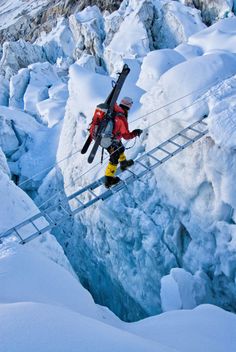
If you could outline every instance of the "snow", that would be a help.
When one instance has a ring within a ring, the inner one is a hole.
[[[68,270],[49,259],[44,254],[35,252],[37,247],[15,245],[1,250],[1,270],[0,281],[2,289],[0,293],[0,316],[3,323],[0,333],[1,347],[7,352],[31,350],[37,348],[37,351],[76,351],[80,349],[88,351],[118,351],[129,348],[130,351],[158,351],[162,352],[181,351],[188,351],[190,343],[193,351],[203,350],[207,344],[208,351],[220,352],[226,350],[234,350],[236,343],[235,335],[236,319],[234,315],[214,306],[207,305],[201,306],[194,310],[173,311],[135,323],[126,324],[116,319],[110,314],[94,304],[89,294]],[[55,243],[51,249],[51,253],[56,250],[58,245]]]
[[[19,14],[23,14],[23,12],[29,10],[33,15],[37,9],[44,5],[48,3],[48,0],[30,0],[26,2],[22,0],[17,1],[17,3],[13,0],[1,0],[0,3],[0,29],[3,29],[8,27],[15,22],[19,15]]]
[[[60,125],[56,125],[51,129],[49,129],[45,126],[41,125],[30,115],[15,109],[6,107],[0,107],[0,113],[2,124],[0,135],[0,137],[2,148],[6,155],[11,156],[11,161],[9,164],[16,175],[19,175],[19,181],[20,183],[33,176],[38,173],[38,175],[24,185],[24,189],[30,190],[44,178],[48,171],[47,168],[54,164],[55,160],[58,141],[58,137],[60,129]],[[12,121],[19,135],[18,138],[11,126]],[[21,141],[18,140],[20,136]]]
[[[145,112],[150,110],[151,105],[153,110],[178,99],[177,103],[165,108],[165,113],[159,111],[159,119],[174,113],[184,108],[193,102],[196,98],[200,97],[213,86],[236,73],[235,67],[236,59],[233,54],[224,52],[226,53],[220,53],[210,54],[193,58],[193,59],[180,63],[164,73],[156,84],[149,90],[147,94],[143,96],[141,102],[143,102]],[[174,118],[181,120],[181,119],[188,120],[192,116],[193,122],[200,118],[209,111],[203,100],[202,104],[196,104],[185,110],[179,114],[175,114]],[[204,73],[204,81],[202,78]],[[184,99],[180,99],[182,97],[186,97]],[[173,80],[175,83],[173,86]],[[151,101],[149,98],[151,95]]]
[[[143,182],[135,183],[126,192],[113,197],[112,200],[89,209],[78,219],[72,232],[85,231],[86,245],[83,239],[67,242],[67,252],[81,278],[89,281],[89,286],[96,300],[101,302],[109,292],[111,279],[117,291],[114,301],[119,301],[123,288],[131,301],[133,315],[137,320],[137,309],[140,313],[139,318],[149,314],[156,314],[163,309],[169,309],[168,297],[172,297],[171,285],[161,285],[161,278],[165,277],[177,286],[174,297],[175,308],[192,307],[207,302],[214,302],[232,310],[232,298],[235,293],[233,273],[235,250],[231,248],[226,257],[224,249],[228,241],[219,228],[219,222],[231,222],[233,202],[233,195],[229,201],[229,195],[234,188],[232,178],[226,178],[228,158],[223,158],[223,150],[216,152],[217,148],[210,138],[214,138],[212,133],[208,138],[201,141],[183,152],[181,159],[177,157],[158,170]],[[165,57],[174,53],[173,64],[160,74],[160,69],[154,66],[151,77],[143,74],[142,82],[147,89],[147,93],[138,95],[129,118],[131,129],[135,128],[131,121],[142,115],[147,115],[135,123],[135,127],[147,128],[163,118],[173,114],[172,119],[168,119],[161,125],[150,127],[147,135],[142,138],[131,151],[127,151],[127,157],[135,157],[143,151],[147,151],[188,125],[207,114],[210,128],[211,115],[214,111],[215,99],[225,99],[234,83],[235,67],[235,55],[229,52],[202,53],[200,49],[198,54],[178,62],[175,57],[183,57],[168,49],[157,53],[165,62]],[[78,62],[70,68],[69,97],[57,155],[58,160],[80,149],[86,138],[86,129],[90,121],[95,104],[104,100],[109,90],[109,78],[95,74],[80,67]],[[63,164],[60,169],[65,183],[65,191],[68,195],[103,175],[104,166],[99,166],[100,157],[98,154],[90,173],[86,161],[86,156],[76,155]],[[136,83],[141,78],[139,59],[122,60],[117,65],[124,61],[133,66],[131,72],[135,72],[134,77],[128,79],[121,95],[138,94]],[[174,283],[169,271],[179,265],[184,265],[186,272]],[[221,273],[226,274],[223,280],[227,298],[220,291]],[[118,315],[122,313],[122,306],[108,302]],[[83,259],[79,266],[74,260],[74,251]],[[108,283],[106,288],[98,281],[101,274]],[[213,283],[208,276],[209,270],[213,276],[217,273]],[[192,284],[191,289],[184,291],[185,283]],[[100,261],[95,271],[94,264],[99,256]],[[226,169],[222,179],[216,175]],[[166,303],[161,296],[161,288],[167,301]],[[215,241],[218,236],[222,236],[222,241]],[[117,283],[117,278],[122,284],[122,289]],[[218,252],[222,261],[217,262]],[[140,96],[142,107],[137,103]],[[108,273],[104,273],[104,266],[108,269]],[[66,242],[60,235],[61,243]],[[234,159],[230,171],[234,168]],[[154,82],[153,76],[159,77]],[[166,108],[155,112],[163,106]]]
[[[77,64],[82,67],[88,70],[96,73],[105,74],[105,70],[100,66],[98,66],[96,62],[96,58],[92,55],[91,55],[84,53],[79,59],[78,61],[77,59]]]
[[[185,270],[181,268],[175,268],[170,270],[170,274],[162,277],[161,282],[161,291],[160,293],[162,301],[162,309],[164,312],[173,310],[182,309],[191,309],[197,306],[199,302],[203,302],[206,301],[211,302],[212,300],[211,294],[207,287],[207,278],[202,271],[200,271],[193,275]]]
[[[136,1],[130,1],[125,11],[122,15],[123,19],[119,27],[119,31],[116,32],[110,41],[109,45],[106,46],[104,50],[104,56],[105,60],[108,70],[111,74],[117,71],[117,67],[124,58],[129,59],[142,58],[150,51],[149,44],[150,31],[150,27],[154,13],[154,8],[152,2],[148,0],[143,0],[138,2]],[[113,18],[114,14],[111,14],[112,18]]]
[[[97,6],[88,6],[82,11],[76,14],[72,14],[69,18],[69,22],[70,28],[72,32],[75,44],[75,50],[74,55],[78,60],[83,53],[83,52],[94,55],[96,59],[97,63],[99,63],[102,57],[103,53],[102,41],[103,41],[105,35],[104,32],[104,26],[102,14]]]
[[[199,47],[192,45],[184,43],[178,45],[174,50],[181,54],[181,55],[187,59],[187,60],[203,54],[203,52]]]
[[[58,82],[54,84],[48,90],[48,92],[49,98],[44,100],[37,103],[37,109],[43,121],[47,123],[48,127],[50,128],[59,123],[64,118],[66,102],[68,97],[68,91],[67,84],[60,82]]]
[[[190,37],[188,42],[191,46],[197,44],[197,46],[201,48],[204,52],[208,52],[216,50],[222,50],[235,53],[235,49],[236,45],[235,43],[236,39],[235,35],[236,31],[236,17],[221,20],[203,31],[194,35]]]
[[[149,318],[131,325],[129,330],[151,340],[160,342],[181,352],[188,352],[190,347],[192,352],[197,352],[206,350],[210,351],[219,352],[227,350],[232,352],[235,348],[235,344],[236,340],[234,330],[235,332],[235,315],[231,313],[222,310],[216,307],[208,305],[203,305],[193,310],[175,311],[169,312],[156,317]]]
[[[0,76],[0,105],[8,106],[9,94],[9,83],[1,74]]]
[[[3,45],[3,54],[0,63],[0,73],[4,74],[5,78],[10,79],[19,69],[27,67],[30,64],[37,62],[46,62],[46,56],[44,51],[42,47],[30,43],[21,39],[14,42],[5,42]]]
[[[2,272],[1,279],[1,288],[0,299],[1,303],[28,302],[35,302],[54,305],[63,307],[73,311],[93,317],[97,317],[96,308],[92,299],[85,289],[78,285],[78,281],[67,271],[56,263],[49,259],[44,255],[37,253],[30,248],[21,246],[21,248],[17,248],[9,255],[9,250],[1,253],[1,268]],[[20,284],[24,281],[24,285]]]
[[[199,11],[191,7],[185,6],[177,1],[156,1],[157,16],[153,26],[154,32],[156,36],[157,48],[173,48],[182,43],[186,42],[190,36],[202,30],[207,27],[202,23],[201,15]]]
[[[207,345],[208,351],[221,352],[226,349],[233,351],[236,345],[235,333],[236,319],[234,315],[214,306],[205,305],[193,310],[173,311],[149,318],[136,323],[127,324],[113,318],[110,314],[94,304],[91,297],[67,269],[60,266],[42,254],[35,252],[36,248],[12,246],[1,251],[1,270],[0,281],[2,289],[0,293],[0,317],[3,322],[0,334],[1,345],[4,351],[22,351],[36,349],[40,351],[75,351],[79,349],[89,351],[120,351],[128,348],[131,351],[158,351],[162,352],[181,351],[189,351],[190,343],[192,351],[204,350]],[[52,252],[57,248],[51,248]]]
[[[0,234],[39,211],[33,200],[10,180],[11,173],[39,204],[49,200],[51,205],[55,205],[60,195],[68,195],[104,174],[105,165],[101,165],[99,152],[91,168],[87,163],[87,155],[82,156],[79,152],[87,136],[87,131],[95,106],[106,98],[111,88],[111,82],[125,62],[132,68],[120,95],[132,96],[135,102],[129,117],[130,129],[143,128],[145,132],[132,149],[127,151],[127,158],[135,158],[203,116],[207,114],[208,135],[151,173],[146,178],[131,185],[105,202],[101,202],[53,230],[53,235],[47,233],[25,246],[16,245],[16,237],[5,240],[0,246],[0,318],[3,322],[0,333],[1,347],[6,351],[79,351],[124,351],[207,351],[217,352],[236,350],[235,328],[236,322],[235,313],[236,227],[236,204],[235,107],[236,85],[235,18],[225,19],[208,28],[202,23],[199,11],[175,1],[132,0],[123,2],[119,10],[110,15],[103,16],[97,7],[89,7],[67,19],[60,18],[52,33],[43,34],[37,42],[38,46],[22,42],[5,44],[1,61],[2,70],[6,78],[1,77],[0,110],[0,188]],[[15,8],[36,10],[43,2],[21,2]],[[141,320],[136,323],[124,323],[107,308],[95,304],[93,298],[97,303],[105,305],[126,321]],[[7,0],[9,15],[7,19],[12,25],[13,1]],[[6,15],[6,5],[0,0],[0,7]],[[7,25],[0,14],[0,27]],[[32,177],[24,187],[22,182]],[[91,295],[81,284],[90,289]],[[165,122],[157,123],[165,117]]]
[[[10,172],[9,167],[7,163],[7,161],[5,155],[2,150],[2,148],[0,148],[0,169],[3,173],[8,175],[10,178]]]
[[[164,347],[159,344],[119,330],[105,325],[74,312],[55,306],[28,302],[30,303],[20,303],[2,306],[0,316],[4,321],[4,327],[1,331],[1,340],[4,347],[4,351],[8,352],[31,350],[37,348],[37,351],[63,351],[68,350],[72,352],[80,350],[89,352],[96,351],[113,351],[118,352],[127,348],[131,351],[135,351],[142,352],[146,351],[169,352],[174,351],[174,349]],[[29,320],[33,323],[29,326],[28,324]],[[15,320],[11,319],[14,314]],[[37,320],[34,319],[37,315]]]
[[[10,93],[9,106],[16,108],[23,109],[24,105],[23,99],[28,83],[29,85],[30,76],[30,72],[28,68],[24,68],[20,70],[19,69],[18,73],[11,77],[10,82]]]
[[[171,68],[184,61],[186,59],[180,54],[171,49],[165,49],[153,51],[147,54],[144,59],[142,65],[140,76],[137,85],[143,89],[147,91],[151,89],[160,78],[162,74],[169,70]]]
[[[235,141],[236,126],[235,113],[236,108],[234,95],[233,94],[228,97],[226,96],[222,104],[222,99],[212,99],[211,103],[213,107],[210,115],[209,116],[209,126],[210,132],[215,142],[223,147],[227,149],[235,149],[236,146]],[[231,92],[235,92],[236,86],[233,80],[231,87],[230,86]]]
[[[24,95],[24,110],[31,113],[39,118],[40,118],[40,114],[38,112],[37,107],[37,103],[47,99],[49,96],[48,89],[53,85],[59,83],[59,78],[53,66],[47,62],[42,64],[38,63],[29,66],[30,74],[29,84],[28,85]],[[42,121],[45,122],[47,121]]]
[[[62,57],[73,57],[73,53],[75,44],[73,38],[72,33],[69,26],[68,20],[62,17],[58,18],[56,27],[52,29],[52,31],[47,34],[44,32],[42,32],[40,37],[36,41],[35,43],[42,46],[46,52],[47,57],[50,62],[55,62],[57,58]]]

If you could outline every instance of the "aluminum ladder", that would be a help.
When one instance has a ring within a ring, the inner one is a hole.
[[[146,175],[156,168],[188,147],[208,133],[207,125],[203,118],[192,124],[181,131],[142,156],[136,160],[134,166],[123,173],[124,177],[118,184],[109,189],[104,188],[104,177],[73,193],[62,201],[61,200],[55,205],[49,207],[8,230],[0,235],[0,244],[3,243],[3,239],[14,236],[19,244],[24,244],[32,240],[59,225],[68,219],[73,218],[75,214],[79,213],[100,200],[104,201],[126,187],[130,184]]]

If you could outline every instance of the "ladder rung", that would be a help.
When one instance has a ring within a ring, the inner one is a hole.
[[[66,207],[62,206],[62,204],[59,204],[59,206],[65,213],[66,214],[69,216],[72,216],[71,211],[64,208]]]
[[[193,142],[193,139],[192,139],[181,133],[178,134],[178,135],[188,140]]]
[[[192,127],[189,127],[189,129],[199,134],[203,133],[202,132]]]
[[[203,121],[200,121],[196,122],[197,125],[197,123],[205,125],[206,127],[207,125],[207,123]]]
[[[54,220],[45,212],[41,214],[43,214],[43,216],[47,219],[45,220],[52,224],[54,223]]]
[[[178,133],[154,148],[136,160],[137,165],[140,165],[143,169],[139,168],[134,172],[129,169],[126,169],[129,173],[127,177],[110,189],[99,195],[95,193],[97,188],[101,186],[104,182],[104,177],[101,178],[67,197],[67,202],[63,201],[63,200],[56,204],[50,206],[45,210],[26,220],[17,225],[0,235],[0,244],[3,238],[13,236],[17,237],[18,241],[23,244],[28,242],[45,232],[57,226],[64,221],[68,220],[72,216],[95,204],[97,201],[106,199],[115,194],[136,180],[139,180],[145,175],[171,158],[192,144],[203,136],[208,132],[206,123],[201,120],[193,123]],[[67,204],[71,200],[76,200],[77,202],[74,207],[74,211],[70,209]],[[23,240],[21,233],[25,238],[24,229],[26,228],[26,232],[31,232],[31,234]],[[83,197],[86,192],[90,193],[89,200],[84,200]],[[187,134],[191,131],[196,133],[195,137],[190,138]],[[48,225],[46,226],[43,221],[41,226],[41,221],[44,217]],[[161,150],[164,154],[161,158],[158,154]],[[60,216],[57,211],[60,206],[61,208]],[[32,226],[28,231],[27,227],[30,223]],[[172,152],[167,150],[168,149],[176,149]],[[179,136],[184,140],[178,141]],[[82,201],[79,199],[81,194]],[[206,129],[201,132],[200,129]],[[53,217],[57,218],[55,221]]]
[[[157,158],[152,155],[153,154],[148,153],[145,155],[147,155],[156,161],[160,163],[162,162]]]
[[[102,201],[103,201],[110,197],[113,193],[110,188],[109,190],[108,188],[108,190],[101,194],[100,197]]]
[[[178,147],[182,149],[183,147],[179,144],[170,139],[169,142]]]
[[[125,180],[120,180],[120,182],[115,185],[114,186],[110,188],[111,192],[115,194],[116,193],[120,190],[124,188],[127,184],[127,179],[129,179],[129,177]]]
[[[100,198],[94,193],[96,192],[92,192],[94,191],[90,189],[87,191],[91,192],[89,193],[93,195],[93,197],[98,198]]]
[[[143,167],[148,170],[150,170],[150,167],[148,167],[139,161],[138,160],[134,162],[137,163],[141,165]]]
[[[21,241],[25,241],[23,239],[15,227],[13,229],[14,231],[20,239]]]
[[[41,231],[39,229],[30,218],[29,221],[34,227],[37,231]]]
[[[134,173],[134,172],[129,169],[127,169],[125,170],[132,174],[135,178],[138,178],[138,175]]]
[[[93,190],[104,184],[103,179],[98,179],[100,180],[96,181],[96,184],[95,184],[88,189]]]
[[[159,147],[157,148],[169,155],[173,154],[172,153],[161,147]]]
[[[84,203],[79,199],[76,197],[74,199],[76,199],[76,200],[80,205],[85,206]],[[73,198],[72,199],[73,199]]]

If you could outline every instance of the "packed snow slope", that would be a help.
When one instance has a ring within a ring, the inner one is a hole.
[[[39,351],[72,350],[95,350],[176,351],[203,350],[216,351],[235,350],[235,314],[226,311],[236,312],[236,200],[235,107],[236,85],[236,20],[233,14],[233,1],[221,3],[201,1],[201,10],[207,9],[211,16],[209,22],[224,18],[208,28],[202,21],[201,12],[190,5],[196,1],[146,0],[123,1],[118,10],[112,13],[103,13],[95,6],[59,19],[50,33],[36,31],[32,44],[23,40],[5,42],[0,50],[0,184],[1,188],[0,217],[0,233],[4,231],[75,191],[103,175],[108,156],[101,166],[99,152],[92,167],[87,164],[87,157],[80,154],[95,106],[106,99],[117,73],[126,62],[132,70],[120,94],[131,96],[135,102],[129,117],[130,129],[143,128],[142,138],[127,143],[127,157],[135,159],[193,122],[205,116],[209,131],[208,135],[156,170],[143,180],[133,184],[107,201],[99,203],[24,247],[17,245],[14,237],[1,244],[0,253],[0,312],[4,325],[0,332],[0,339],[5,351],[26,351],[37,345]],[[32,6],[31,13],[38,7],[41,12],[43,2],[21,1],[18,6]],[[107,309],[97,305],[93,302],[107,307],[125,321],[141,320],[145,317],[162,313],[134,324],[124,323]],[[0,2],[0,7],[9,6],[9,16],[13,9],[13,2]],[[17,32],[15,10],[10,29]]]
[[[204,350],[207,345],[209,351],[220,352],[226,349],[230,351],[235,349],[236,341],[234,332],[236,327],[236,316],[214,306],[207,305],[201,306],[192,311],[175,311],[167,313],[135,323],[126,324],[101,307],[95,305],[90,296],[66,267],[61,267],[62,263],[56,263],[46,257],[56,252],[58,258],[63,256],[56,243],[47,238],[45,243],[38,243],[27,247],[7,246],[1,251],[0,302],[0,315],[2,323],[0,334],[1,348],[4,352],[37,351],[86,351],[119,351],[128,349],[132,351],[145,351],[168,352],[177,351],[188,352],[190,344],[192,352]],[[47,248],[47,254],[37,253],[43,245]]]
[[[94,303],[90,294],[80,284],[61,248],[51,234],[46,234],[25,246],[17,245],[11,238],[1,246],[0,257],[0,315],[2,323],[0,334],[1,350],[5,352],[38,351],[84,351],[119,351],[128,349],[132,351],[158,351],[162,352],[181,351],[189,351],[189,345],[194,345],[193,351],[203,350],[207,344],[209,351],[235,350],[236,344],[235,335],[236,319],[234,315],[214,306],[206,305],[192,311],[175,311],[135,323],[126,324],[113,315],[109,310]],[[26,218],[30,212],[38,211],[33,202],[23,191],[19,190],[9,178],[9,171],[3,153],[1,156],[0,187],[7,192],[1,194],[0,214],[6,207],[1,203],[11,204],[11,213],[12,219]],[[1,216],[0,232],[8,226],[8,216]]]

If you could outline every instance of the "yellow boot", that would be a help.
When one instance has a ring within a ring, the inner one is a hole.
[[[118,160],[119,162],[120,163],[126,160],[126,157],[124,151],[122,154],[121,153]]]
[[[117,165],[113,164],[110,161],[106,169],[105,174],[105,187],[108,188],[112,186],[113,185],[117,184],[120,180],[120,178],[119,177],[115,177],[115,174],[117,169]]]
[[[107,167],[105,172],[105,176],[112,177],[114,177],[117,169],[117,165],[114,164],[110,162],[109,163]]]
[[[135,163],[134,162],[132,159],[127,160],[125,155],[124,152],[120,155],[118,162],[119,160],[120,164],[120,167],[121,171],[124,171]]]

